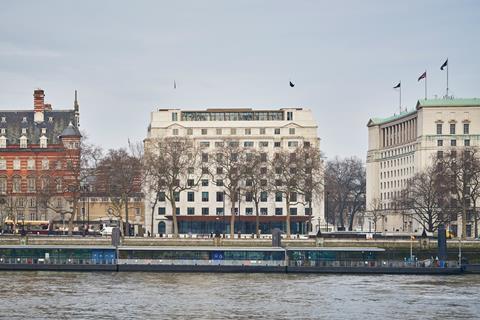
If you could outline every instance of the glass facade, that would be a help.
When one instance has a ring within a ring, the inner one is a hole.
[[[179,221],[178,223],[179,233],[184,234],[209,234],[211,233],[230,234],[230,220],[228,216],[223,219],[221,216],[219,220],[211,221]],[[254,234],[256,231],[256,226],[254,221],[243,221],[235,221],[235,229],[234,233],[238,233],[239,231],[243,234]],[[272,229],[277,228],[286,232],[286,222],[266,222],[264,223],[260,223],[260,229],[262,234],[270,234]],[[290,225],[292,234],[307,234],[307,222],[291,222]]]
[[[181,113],[181,121],[280,121],[284,120],[284,111],[259,111],[229,112],[231,111],[223,112],[216,112],[194,111],[185,111]]]

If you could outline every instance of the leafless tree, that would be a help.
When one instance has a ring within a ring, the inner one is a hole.
[[[201,180],[205,175],[204,169],[199,167],[202,165],[200,155],[201,151],[194,143],[193,139],[182,137],[167,137],[165,138],[145,140],[145,152],[144,171],[146,172],[147,192],[155,194],[156,198],[162,191],[169,202],[172,210],[173,230],[174,237],[178,237],[178,226],[176,208],[176,202],[182,192],[188,190],[192,190],[197,188]],[[151,220],[153,236],[153,225],[154,203],[152,206],[152,218]]]
[[[268,170],[267,152],[255,149],[251,149],[245,152],[245,164],[243,167],[244,172],[245,186],[243,189],[246,199],[250,199],[254,202],[255,208],[255,213],[256,237],[260,238],[259,204],[263,197],[268,197],[269,188],[267,176]]]
[[[329,209],[334,211],[333,220],[332,222],[337,224],[338,227],[343,230],[345,229],[345,224],[347,221],[349,230],[353,230],[353,224],[355,215],[365,209],[366,179],[365,167],[362,161],[355,157],[342,159],[337,158],[327,162],[325,173],[325,188],[329,195]]]
[[[370,210],[366,211],[366,212],[371,220],[373,221],[374,225],[374,230],[375,234],[377,232],[377,228],[378,222],[384,218],[384,210],[383,210],[381,201],[377,198],[376,198],[374,199],[373,199],[369,206]]]
[[[450,215],[446,214],[450,195],[448,188],[448,183],[446,174],[442,165],[434,161],[432,165],[428,167],[422,172],[415,174],[412,178],[408,179],[405,188],[400,192],[400,196],[395,201],[397,209],[411,213],[413,218],[423,226],[425,230],[432,232],[436,231],[439,225],[447,222]]]
[[[445,168],[450,184],[450,189],[454,200],[452,206],[458,208],[458,217],[461,217],[462,225],[462,230],[461,237],[466,238],[467,212],[475,206],[472,202],[473,199],[478,199],[478,186],[476,185],[480,169],[480,154],[478,149],[472,147],[459,150],[452,149],[449,156],[443,158],[439,163]]]
[[[209,173],[212,181],[215,185],[223,187],[225,197],[229,198],[231,204],[230,233],[230,237],[234,238],[235,216],[235,203],[239,198],[241,190],[241,183],[245,177],[245,154],[244,149],[239,146],[239,142],[236,140],[226,140],[216,147],[209,165],[205,163],[203,168]]]
[[[118,202],[117,208],[124,208],[125,223],[124,224],[124,235],[130,235],[129,208],[128,204],[130,197],[138,195],[141,189],[141,182],[142,159],[136,154],[129,150],[121,148],[122,149],[113,149],[109,150],[103,159],[99,163],[96,172],[96,190],[108,196],[112,202]]]

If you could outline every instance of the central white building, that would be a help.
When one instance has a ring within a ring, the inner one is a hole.
[[[307,144],[320,148],[320,140],[317,133],[318,127],[310,110],[301,108],[285,108],[273,110],[229,109],[184,110],[176,109],[160,109],[151,113],[151,121],[148,131],[147,140],[172,136],[190,136],[206,152],[214,152],[217,142],[236,139],[241,147],[261,149],[271,158],[276,151],[285,149],[294,151],[296,147]],[[196,190],[182,192],[177,203],[177,217],[180,234],[204,234],[217,231],[228,233],[230,218],[230,200],[223,196],[223,189],[206,178]],[[285,200],[270,192],[260,203],[260,227],[263,233],[269,233],[272,228],[284,228],[286,211]],[[323,199],[319,199],[312,204],[312,212],[302,204],[292,204],[290,209],[292,234],[306,234],[310,222],[315,231],[318,224],[324,222]],[[154,225],[151,229],[151,210],[146,210],[146,230],[152,230],[156,233],[167,234],[172,233],[172,217],[171,206],[161,194],[155,210]],[[252,201],[243,196],[235,210],[237,212],[236,227],[244,233],[255,234],[255,207]],[[146,208],[152,208],[147,198]]]

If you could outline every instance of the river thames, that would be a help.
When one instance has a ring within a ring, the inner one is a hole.
[[[444,276],[355,275],[307,275],[261,274],[123,273],[13,272],[0,272],[0,318],[9,319],[162,319],[415,319],[480,319],[480,275]]]

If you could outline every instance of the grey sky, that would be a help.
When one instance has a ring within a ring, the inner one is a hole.
[[[480,1],[314,1],[43,1],[0,1],[0,109],[31,109],[33,88],[40,87],[46,90],[46,100],[56,108],[73,106],[73,90],[78,89],[81,112],[81,125],[92,141],[107,148],[125,146],[128,139],[141,140],[145,137],[151,111],[158,107],[202,108],[211,107],[245,107],[262,108],[294,106],[307,107],[314,110],[318,123],[322,146],[328,157],[355,155],[365,159],[367,144],[366,123],[370,117],[391,115],[398,110],[398,93],[391,88],[402,79],[404,107],[413,108],[417,99],[423,97],[424,86],[416,78],[427,68],[429,96],[442,95],[445,89],[445,74],[438,68],[448,56],[450,63],[450,88],[455,97],[480,97]],[[298,84],[293,89],[288,86],[289,79]],[[177,82],[177,89],[173,91],[173,80]]]

